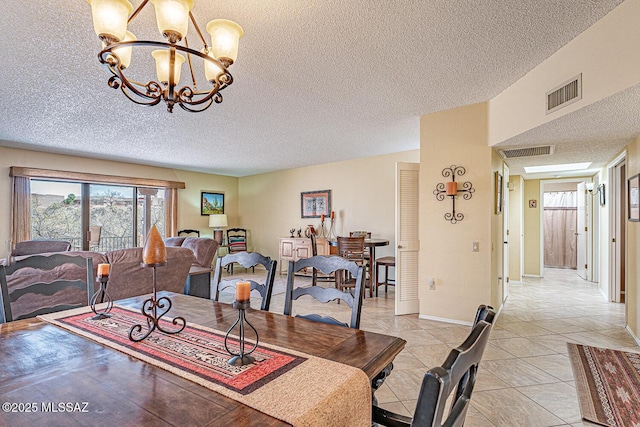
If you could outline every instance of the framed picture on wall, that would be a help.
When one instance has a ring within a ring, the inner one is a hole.
[[[203,191],[201,193],[201,216],[219,214],[224,214],[224,193]]]
[[[628,221],[640,221],[640,175],[636,173],[636,175],[628,179],[627,193],[628,207]]]
[[[503,209],[503,179],[502,175],[498,171],[494,172],[495,177],[494,182],[495,180],[495,188],[494,192],[495,200],[495,214],[501,214]]]
[[[318,191],[301,192],[301,218],[318,218],[322,215],[329,216],[331,211],[331,190],[322,190]]]

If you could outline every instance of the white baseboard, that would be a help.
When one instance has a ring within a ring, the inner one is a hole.
[[[544,277],[540,275],[523,274],[523,277],[540,278]]]
[[[632,337],[636,342],[636,345],[637,343],[640,347],[640,340],[633,332],[629,326],[628,324],[625,328],[630,334]]]
[[[419,315],[420,320],[421,319],[430,320],[442,322],[455,324],[468,326],[472,326],[474,322],[461,321],[461,320],[445,318],[433,316],[425,315]]]

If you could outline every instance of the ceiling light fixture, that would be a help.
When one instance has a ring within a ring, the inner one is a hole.
[[[534,173],[555,172],[574,171],[581,170],[585,170],[589,168],[592,162],[582,162],[584,163],[579,163],[563,164],[555,165],[533,166],[525,166],[524,168],[526,173]]]
[[[91,6],[95,32],[103,43],[102,49],[98,55],[99,60],[113,74],[107,82],[110,87],[121,90],[132,102],[150,107],[165,100],[169,112],[173,112],[173,107],[177,104],[186,111],[197,112],[206,110],[213,102],[221,103],[223,99],[220,91],[232,84],[233,78],[227,69],[236,61],[239,39],[243,34],[242,28],[234,22],[222,19],[211,20],[205,28],[211,37],[211,46],[207,44],[191,12],[195,0],[151,0],[155,10],[158,29],[166,41],[155,41],[139,40],[126,29],[150,0],[144,0],[132,14],[133,6],[128,0],[87,0]],[[151,55],[155,60],[157,80],[152,79],[145,83],[141,83],[125,76],[124,69],[129,72],[133,47],[155,47]],[[191,57],[201,57],[204,63],[204,76],[211,86],[203,91],[198,90]],[[190,19],[204,47],[200,52],[190,48],[186,35]],[[190,71],[193,87],[185,86],[177,88],[181,74],[181,65],[187,60]],[[178,45],[183,40],[184,46]]]

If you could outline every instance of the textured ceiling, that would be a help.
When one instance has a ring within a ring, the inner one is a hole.
[[[170,115],[163,106],[140,107],[106,85],[110,74],[96,61],[100,44],[92,28],[90,6],[82,0],[0,1],[1,79],[0,103],[5,107],[0,122],[0,145],[239,176],[419,148],[419,117],[423,114],[491,99],[617,6],[622,0],[430,0],[383,1],[357,0],[196,1],[193,13],[202,29],[210,18],[227,18],[238,22],[245,30],[237,63],[231,68],[235,83],[223,92],[224,102],[196,115],[177,109]],[[621,123],[624,132],[607,122],[616,139],[596,128],[591,117],[598,117],[598,108],[616,108],[605,101],[593,107],[594,113],[585,116],[582,112],[506,142],[515,145],[551,140],[558,145],[595,144],[592,151],[583,151],[597,161],[602,152],[599,145],[612,145],[637,134],[638,120]],[[153,8],[149,4],[130,27],[139,38],[156,38]],[[555,126],[560,126],[564,141],[556,141]],[[201,48],[196,38],[191,36],[191,47]],[[183,83],[189,75],[183,66]],[[140,63],[147,60],[133,56]]]

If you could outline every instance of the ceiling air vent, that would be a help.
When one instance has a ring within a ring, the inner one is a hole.
[[[503,158],[507,159],[516,158],[535,156],[546,155],[553,155],[556,146],[550,145],[542,146],[512,149],[501,150],[499,151]]]
[[[582,99],[582,76],[580,73],[579,75],[546,93],[546,114],[549,114],[572,103]]]

